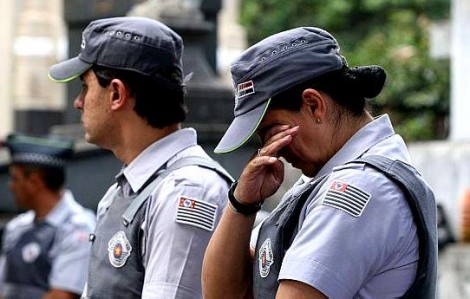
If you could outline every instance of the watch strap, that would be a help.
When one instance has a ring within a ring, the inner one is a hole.
[[[238,184],[238,180],[234,182],[233,182],[228,192],[228,196],[230,203],[234,209],[234,211],[240,214],[245,215],[251,215],[256,213],[261,209],[263,202],[248,205],[240,203],[235,197],[234,194],[235,189]]]

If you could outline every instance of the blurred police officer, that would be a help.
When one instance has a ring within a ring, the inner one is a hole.
[[[4,298],[26,299],[41,298],[78,298],[84,288],[89,250],[88,236],[93,231],[95,222],[93,212],[85,209],[75,201],[71,191],[64,189],[65,177],[65,162],[73,152],[73,142],[51,138],[29,136],[16,134],[8,136],[6,144],[11,154],[10,176],[9,187],[19,208],[27,211],[17,216],[8,223],[4,232],[0,271],[0,278]]]
[[[83,85],[82,91],[75,101],[74,106],[80,110],[86,140],[110,151],[125,165],[116,178],[117,183],[109,188],[98,206],[97,229],[93,239],[91,260],[85,298],[202,298],[200,277],[204,252],[226,202],[226,194],[231,178],[198,144],[195,130],[191,128],[181,128],[181,122],[185,120],[184,85],[182,64],[183,44],[181,38],[167,26],[155,20],[137,17],[120,17],[92,21],[83,32],[80,55],[51,67],[49,75],[55,81],[64,82],[80,77]]]

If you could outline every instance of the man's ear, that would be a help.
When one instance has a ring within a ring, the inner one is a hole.
[[[45,184],[43,177],[36,171],[33,171],[28,174],[29,185],[35,190],[36,190],[39,188],[44,186]]]
[[[123,106],[127,103],[128,99],[128,88],[124,83],[124,82],[119,79],[113,79],[110,83],[109,87],[111,100],[112,101],[111,108],[113,110],[117,110],[122,109]]]
[[[326,116],[327,106],[326,95],[323,93],[316,90],[317,89],[309,88],[304,90],[302,94],[302,98],[303,106],[310,110],[313,118],[317,121],[324,121]]]

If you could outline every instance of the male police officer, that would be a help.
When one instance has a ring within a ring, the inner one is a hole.
[[[231,178],[205,152],[197,143],[196,130],[180,127],[186,116],[182,62],[183,45],[181,38],[167,26],[155,20],[137,17],[121,17],[92,21],[84,31],[80,55],[51,67],[49,75],[55,81],[64,82],[80,77],[83,84],[82,92],[75,101],[74,106],[81,111],[86,140],[110,151],[125,165],[116,178],[118,182],[110,188],[99,204],[97,229],[92,242],[92,253],[85,298],[202,298],[200,276],[205,248],[220,217],[221,211],[226,202],[226,192]]]
[[[6,142],[11,154],[10,177],[9,187],[19,208],[29,210],[16,217],[7,224],[3,237],[2,260],[0,271],[0,280],[3,285],[3,298],[21,299],[42,298],[78,298],[84,286],[86,277],[86,267],[89,255],[88,235],[94,230],[95,216],[91,211],[85,209],[75,201],[71,192],[64,189],[65,177],[65,160],[73,153],[72,142],[57,139],[19,135],[10,135]]]

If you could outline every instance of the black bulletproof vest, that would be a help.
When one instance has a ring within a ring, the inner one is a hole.
[[[364,163],[382,172],[402,189],[412,212],[417,229],[419,241],[419,259],[416,277],[412,285],[402,298],[425,299],[431,299],[436,298],[437,286],[437,224],[435,199],[432,191],[424,181],[421,176],[413,167],[399,160],[391,160],[385,157],[374,155],[355,160],[348,163]],[[278,278],[281,265],[286,251],[291,245],[296,233],[300,213],[311,192],[320,185],[323,179],[318,179],[300,194],[292,194],[282,202],[280,206],[265,220],[260,229],[256,247],[253,271],[253,290],[255,298],[262,299],[275,298],[279,283]]]
[[[149,179],[137,196],[129,197],[124,196],[118,187],[115,197],[106,214],[96,227],[95,234],[91,236],[91,255],[88,273],[87,286],[87,298],[141,298],[145,273],[142,261],[141,247],[142,241],[142,233],[141,226],[144,219],[149,196],[163,179],[174,170],[191,165],[196,165],[214,170],[230,183],[234,180],[217,162],[200,157],[186,157],[179,160],[166,169]]]
[[[5,253],[6,257],[5,268],[5,298],[23,299],[40,298],[50,289],[48,279],[51,269],[51,260],[48,255],[53,243],[57,229],[46,222],[42,221],[37,223],[30,229],[21,235],[17,243]]]

